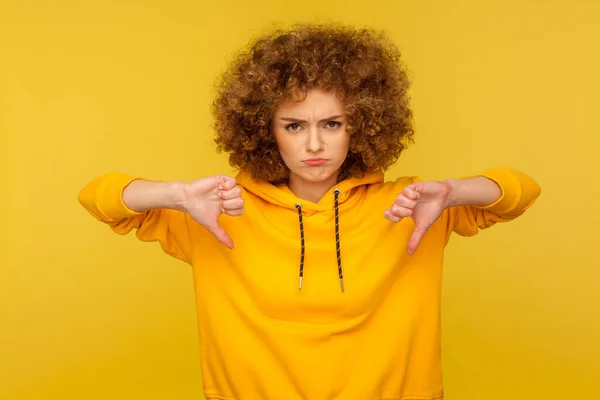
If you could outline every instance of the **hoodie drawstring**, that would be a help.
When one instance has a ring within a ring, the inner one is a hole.
[[[339,219],[338,200],[340,193],[340,189],[335,189],[334,194],[334,200],[335,222],[335,227],[336,249],[338,272],[341,290],[343,293],[344,289],[343,274],[342,268],[341,255],[340,241],[339,236]]]
[[[339,196],[341,192],[339,189],[334,189],[334,202],[335,224],[336,253],[337,259],[338,275],[342,293],[344,290],[343,274],[341,256],[341,250],[339,234]],[[298,211],[301,245],[301,250],[299,274],[299,290],[302,289],[304,265],[305,259],[305,241],[303,221],[302,208],[301,204],[296,204],[295,206]]]
[[[299,204],[294,205],[298,211],[299,225],[300,229],[301,245],[301,253],[299,273],[299,290],[302,289],[303,273],[304,268],[305,248],[305,242],[304,233],[303,220],[302,209],[301,211],[302,206]]]

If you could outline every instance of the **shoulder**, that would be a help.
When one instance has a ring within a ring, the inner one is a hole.
[[[390,179],[389,178],[385,179],[380,182],[373,183],[366,185],[363,192],[365,201],[373,206],[377,204],[386,205],[386,206],[392,203],[405,187],[421,180],[418,176],[402,176]]]
[[[367,188],[368,194],[373,196],[378,195],[382,196],[389,195],[398,195],[405,187],[422,180],[417,176],[402,176],[392,179],[387,179],[379,183],[373,184]]]

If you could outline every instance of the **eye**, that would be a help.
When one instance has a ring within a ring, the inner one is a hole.
[[[330,129],[334,129],[339,127],[343,124],[341,122],[337,121],[329,121],[328,123],[327,121],[326,127]]]
[[[288,131],[297,131],[302,127],[297,123],[293,123],[288,125],[284,128]]]

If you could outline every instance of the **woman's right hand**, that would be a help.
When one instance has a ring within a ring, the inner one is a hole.
[[[219,223],[218,218],[222,213],[232,216],[238,216],[243,214],[244,210],[244,202],[241,196],[241,191],[234,178],[222,175],[216,175],[209,177],[203,178],[190,182],[184,183],[183,188],[184,197],[183,202],[183,210],[215,236],[218,240],[229,248],[233,248],[234,244],[232,239],[225,231]]]

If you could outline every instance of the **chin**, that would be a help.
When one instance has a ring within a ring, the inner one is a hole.
[[[308,171],[292,171],[292,173],[296,175],[303,180],[309,182],[317,183],[336,179],[339,172],[339,170],[331,170],[330,168],[322,169],[317,167],[313,167]]]

